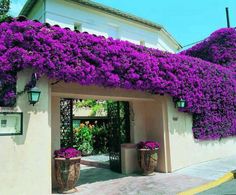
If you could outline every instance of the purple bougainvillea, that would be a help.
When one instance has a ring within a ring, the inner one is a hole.
[[[137,146],[138,149],[151,149],[149,150],[159,149],[160,148],[160,144],[158,142],[154,141],[144,141],[146,142],[142,141],[138,143]]]
[[[154,94],[167,94],[176,98],[182,98],[186,100],[187,104],[186,108],[179,110],[181,111],[188,112],[193,114],[193,129],[194,137],[198,139],[214,139],[236,135],[236,113],[235,82],[232,71],[226,67],[184,55],[168,53],[123,41],[82,33],[76,32],[56,26],[52,26],[29,20],[21,21],[15,19],[10,22],[4,22],[0,24],[0,79],[4,81],[4,90],[1,92],[0,97],[5,97],[4,101],[15,97],[11,86],[15,81],[14,76],[9,76],[27,68],[31,68],[41,76],[46,76],[50,79],[68,82],[75,82],[81,85],[93,85],[109,87],[118,87],[128,89],[142,90]]]
[[[54,154],[55,158],[72,158],[76,157],[81,156],[81,152],[78,150],[74,148],[61,148],[61,149],[54,151]]]
[[[234,28],[223,28],[218,30],[211,34],[208,38],[196,45],[189,49],[182,52],[182,54],[200,58],[207,61],[219,64],[232,70],[236,71],[236,29]]]

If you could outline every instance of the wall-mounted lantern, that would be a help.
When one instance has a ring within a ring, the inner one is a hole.
[[[184,99],[180,98],[179,100],[178,98],[175,102],[175,106],[178,108],[185,108],[186,106],[186,101]]]
[[[36,87],[36,82],[37,84],[38,77],[37,73],[33,73],[31,79],[30,83],[29,84],[28,93],[28,97],[29,103],[33,105],[34,106],[39,100],[41,92],[39,89],[39,88]]]
[[[34,106],[39,100],[41,92],[37,87],[35,87],[31,88],[28,92],[28,97],[29,103],[33,105]]]
[[[30,87],[28,91],[28,99],[29,103],[33,105],[34,106],[39,100],[41,92],[39,89],[39,88],[36,87],[36,83],[38,79],[38,77],[37,73],[33,73],[31,79],[29,87],[30,85]]]

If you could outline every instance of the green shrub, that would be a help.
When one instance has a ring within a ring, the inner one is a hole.
[[[91,154],[93,151],[93,143],[92,126],[88,123],[90,122],[86,122],[86,124],[81,123],[79,128],[75,128],[74,131],[74,147],[81,151],[83,155]]]
[[[94,153],[97,154],[104,153],[108,153],[108,137],[109,135],[107,129],[104,125],[100,127],[99,127],[95,125],[94,129],[93,130],[93,137],[94,143],[93,141]]]
[[[74,128],[74,143],[73,147],[74,147],[79,150],[82,151],[82,155],[95,154],[107,153],[108,151],[108,133],[106,128],[105,125],[103,125],[99,127],[95,121],[95,124],[94,125],[90,124],[88,120],[87,122],[83,123],[82,122],[78,128]]]

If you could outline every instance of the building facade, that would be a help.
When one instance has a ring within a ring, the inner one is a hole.
[[[75,83],[67,83],[61,82],[55,85],[51,85],[52,81],[46,78],[41,78],[37,84],[41,91],[42,95],[39,102],[35,106],[29,105],[27,98],[27,94],[24,94],[17,99],[16,107],[12,108],[1,108],[1,112],[23,112],[24,117],[23,122],[23,135],[17,136],[0,136],[0,142],[2,146],[0,164],[2,170],[0,174],[0,194],[46,195],[51,194],[55,181],[53,169],[53,150],[60,148],[60,98],[79,98],[84,99],[88,98],[109,100],[128,101],[130,104],[130,130],[131,143],[122,148],[122,169],[124,173],[130,173],[137,170],[137,164],[135,144],[142,140],[158,140],[161,145],[158,156],[158,171],[163,172],[172,172],[178,169],[197,163],[218,158],[235,154],[235,138],[231,137],[219,140],[211,141],[198,141],[193,138],[192,127],[192,115],[187,113],[181,113],[175,107],[172,98],[166,95],[162,96],[139,91],[116,88],[108,88],[93,86],[81,86]],[[181,47],[169,34],[162,26],[147,21],[89,1],[75,0],[68,1],[64,0],[29,0],[26,4],[21,13],[29,18],[58,25],[91,33],[124,40],[154,48],[175,53]],[[22,91],[30,79],[31,70],[26,70],[18,73],[17,90],[18,92]]]
[[[20,15],[24,15],[31,19],[36,19],[44,23],[48,23],[52,25],[60,25],[62,28],[67,27],[92,34],[101,35],[107,37],[112,37],[115,39],[125,40],[137,44],[145,45],[145,46],[162,50],[174,53],[180,49],[181,49],[181,45],[160,25],[145,20],[109,7],[89,1],[83,0],[72,0],[68,1],[62,0],[29,0],[21,11]]]

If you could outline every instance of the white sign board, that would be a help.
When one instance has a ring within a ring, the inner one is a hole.
[[[23,113],[15,112],[0,112],[0,136],[3,135],[22,135],[23,131]]]

